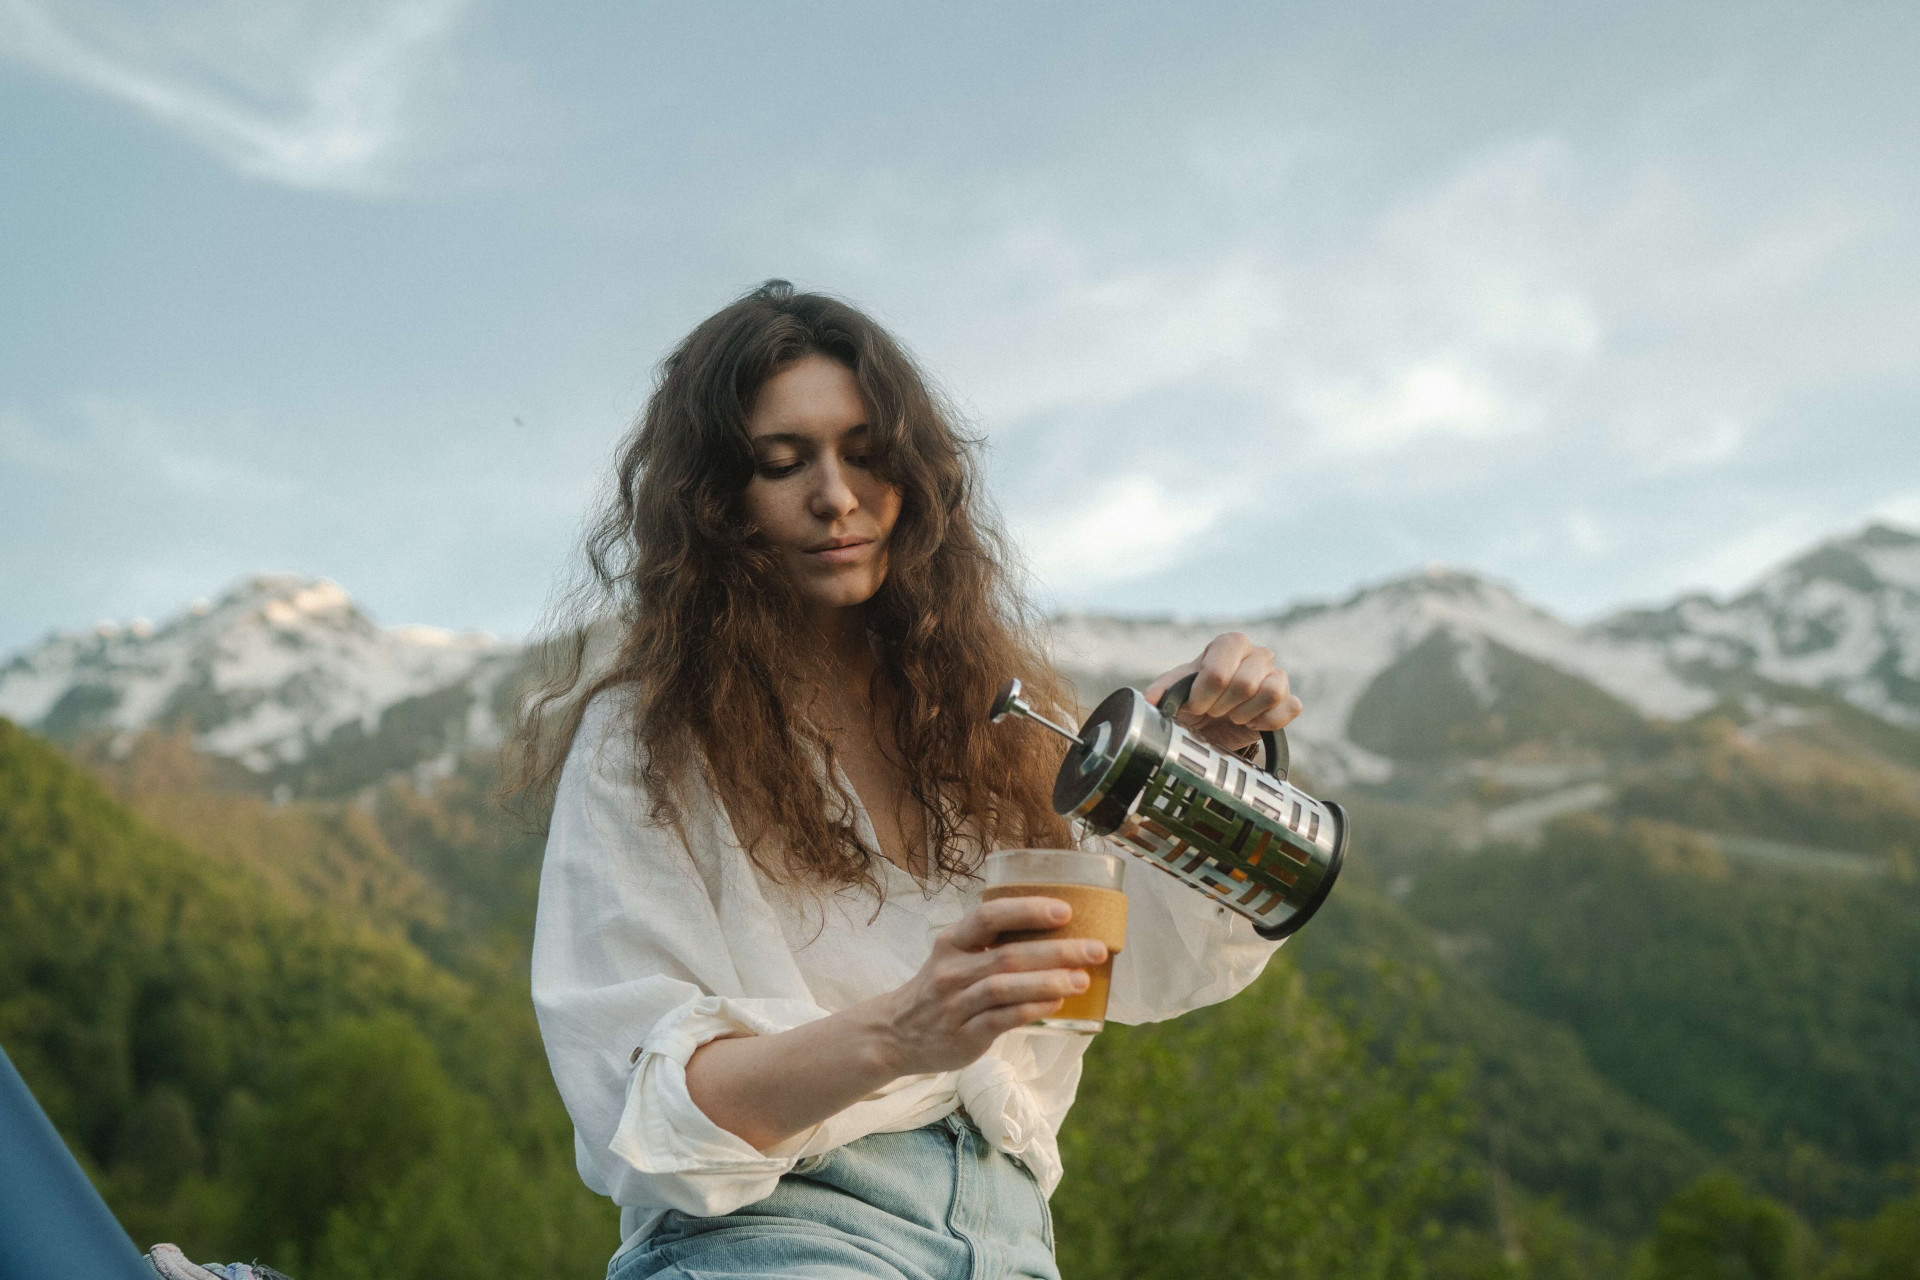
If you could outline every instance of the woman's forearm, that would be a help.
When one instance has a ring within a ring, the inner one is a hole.
[[[846,1108],[899,1076],[888,1034],[889,1021],[879,1001],[870,1001],[780,1033],[713,1040],[699,1048],[686,1065],[686,1083],[691,1100],[716,1124],[762,1151]]]
[[[1020,896],[984,902],[937,936],[926,964],[901,988],[781,1033],[714,1040],[698,1049],[687,1062],[686,1083],[691,1100],[715,1123],[762,1151],[849,1107],[900,1076],[960,1069],[984,1055],[1000,1035],[1058,1011],[1064,997],[1087,989],[1089,978],[1083,967],[1107,960],[1107,950],[1098,940],[1033,939],[996,945],[1002,934],[1055,928],[1068,922],[1072,910],[1064,900]]]

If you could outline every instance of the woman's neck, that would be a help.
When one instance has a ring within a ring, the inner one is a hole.
[[[857,702],[864,702],[875,670],[876,660],[868,634],[863,607],[818,609],[809,615],[809,633],[804,642],[820,646],[822,676],[840,701],[853,694]]]
[[[875,690],[875,678],[879,661],[869,637],[863,610],[853,607],[815,616],[803,643],[820,645],[819,684],[807,712],[832,741],[838,765],[868,814],[880,854],[919,880],[927,873],[925,814],[911,793],[893,751],[884,689]]]

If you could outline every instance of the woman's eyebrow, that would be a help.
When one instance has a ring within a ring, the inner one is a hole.
[[[818,437],[807,433],[795,432],[771,431],[750,436],[753,446],[768,445],[788,445],[800,447],[814,446],[819,443]],[[839,438],[842,441],[871,435],[871,427],[866,423],[862,422],[842,432]]]
[[[764,444],[784,444],[798,446],[811,445],[815,443],[814,438],[806,434],[789,432],[768,432],[751,437],[751,443],[756,446]]]

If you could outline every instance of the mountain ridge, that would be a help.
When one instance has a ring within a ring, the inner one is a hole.
[[[1055,659],[1087,699],[1187,661],[1222,627],[1242,630],[1277,653],[1308,709],[1292,733],[1316,777],[1384,783],[1397,769],[1378,733],[1355,732],[1355,716],[1383,680],[1416,697],[1423,685],[1402,667],[1411,660],[1457,702],[1464,688],[1487,714],[1509,719],[1496,670],[1514,678],[1518,662],[1566,675],[1650,721],[1683,721],[1733,699],[1762,715],[1784,687],[1823,692],[1902,730],[1920,728],[1920,534],[1878,522],[1811,547],[1725,600],[1697,591],[1658,606],[1627,607],[1585,625],[1566,622],[1502,582],[1442,565],[1361,586],[1338,600],[1308,601],[1242,620],[1062,613],[1049,624]],[[243,579],[212,605],[190,607],[163,625],[56,634],[0,664],[0,714],[59,740],[103,732],[123,736],[151,728],[186,728],[202,750],[240,763],[265,782],[301,791],[342,791],[403,769],[428,777],[450,771],[460,754],[498,743],[528,648],[480,634],[377,625],[336,582],[283,574]]]

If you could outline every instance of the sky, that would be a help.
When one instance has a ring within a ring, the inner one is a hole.
[[[1909,4],[1426,4],[520,5],[475,0],[0,0],[0,653],[99,620],[162,619],[254,572],[333,577],[380,620],[524,635],[539,624],[660,358],[694,323],[769,276],[842,295],[871,310],[917,354],[981,435],[987,483],[1048,609],[1250,616],[1442,563],[1491,575],[1574,620],[1696,588],[1728,593],[1807,545],[1878,519],[1920,527],[1920,7]]]

